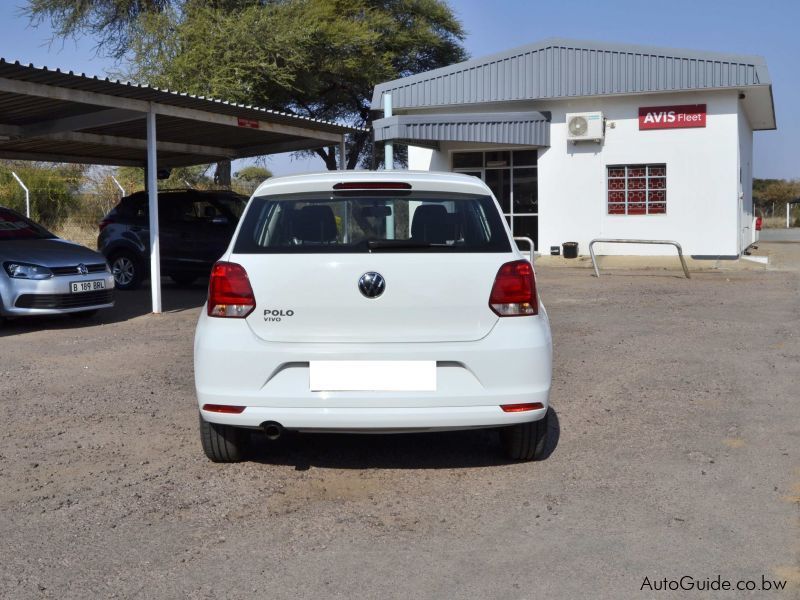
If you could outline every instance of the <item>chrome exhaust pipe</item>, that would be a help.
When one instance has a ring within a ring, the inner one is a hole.
[[[268,440],[275,440],[279,439],[282,435],[284,430],[283,426],[276,422],[272,421],[270,422],[266,422],[261,425],[264,432]]]

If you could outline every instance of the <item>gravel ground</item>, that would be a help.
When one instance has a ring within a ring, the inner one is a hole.
[[[502,460],[496,434],[487,431],[393,436],[297,435],[264,445],[256,460],[232,466],[208,463],[199,446],[192,378],[192,336],[204,289],[179,290],[165,285],[165,315],[147,316],[148,290],[118,295],[118,307],[86,322],[64,319],[9,322],[0,331],[0,483],[0,596],[10,598],[240,598],[259,597],[646,598],[666,596],[641,585],[679,577],[789,580],[787,590],[767,597],[800,597],[800,271],[700,272],[687,281],[674,271],[611,271],[597,281],[586,269],[540,268],[539,285],[552,321],[556,356],[552,402],[558,418],[550,457],[542,463],[510,464]],[[705,592],[696,597],[743,597],[733,592]]]

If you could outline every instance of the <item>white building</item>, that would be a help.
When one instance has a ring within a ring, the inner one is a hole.
[[[685,253],[699,258],[736,257],[753,241],[752,176],[752,131],[776,129],[770,76],[763,58],[660,48],[554,39],[377,85],[372,106],[381,107],[389,94],[393,116],[374,121],[375,139],[409,145],[409,169],[459,171],[482,177],[497,196],[516,235],[534,238],[537,251],[544,254],[567,241],[578,242],[581,255],[587,253],[591,238],[664,239],[679,241]],[[668,246],[618,246],[607,251],[625,254],[674,253]]]

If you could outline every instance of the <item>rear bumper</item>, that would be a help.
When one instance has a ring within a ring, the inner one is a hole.
[[[256,428],[267,422],[276,422],[288,430],[309,431],[327,431],[369,433],[383,433],[495,427],[539,420],[544,417],[547,408],[523,412],[504,413],[498,405],[488,406],[389,408],[374,407],[370,408],[283,408],[249,407],[241,414],[223,414],[200,410],[205,421],[244,427]],[[546,407],[546,394],[538,400]]]
[[[240,415],[202,411],[203,418],[211,422],[255,428],[268,421],[278,422],[287,429],[306,430],[369,431],[458,429],[507,425],[541,419],[548,408],[552,363],[550,328],[545,314],[535,317],[501,319],[484,339],[470,342],[402,343],[300,343],[266,342],[256,337],[242,320],[209,318],[203,313],[199,319],[195,342],[195,382],[199,406],[210,404],[245,406]],[[309,389],[309,362],[314,360],[429,360],[437,363],[437,389],[433,392],[313,392]],[[514,413],[503,412],[500,405],[541,402],[543,409]]]

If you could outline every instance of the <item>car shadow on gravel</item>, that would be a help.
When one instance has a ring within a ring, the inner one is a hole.
[[[463,431],[398,434],[360,434],[304,433],[287,432],[278,440],[272,442],[259,433],[253,434],[253,454],[250,460],[262,464],[291,466],[301,471],[313,468],[350,469],[427,469],[487,467],[517,463],[505,458],[497,429],[476,429]],[[548,428],[548,436],[544,459],[548,458],[556,449],[560,436],[560,423],[556,412],[551,406]]]
[[[94,315],[83,314],[22,317],[4,320],[0,326],[0,337],[45,330],[70,330],[122,322],[152,313],[151,289],[146,282],[140,289],[129,291],[115,290],[115,307],[100,310]],[[165,279],[162,285],[162,313],[172,313],[200,309],[206,300],[208,282],[201,280],[189,286],[175,284]]]

